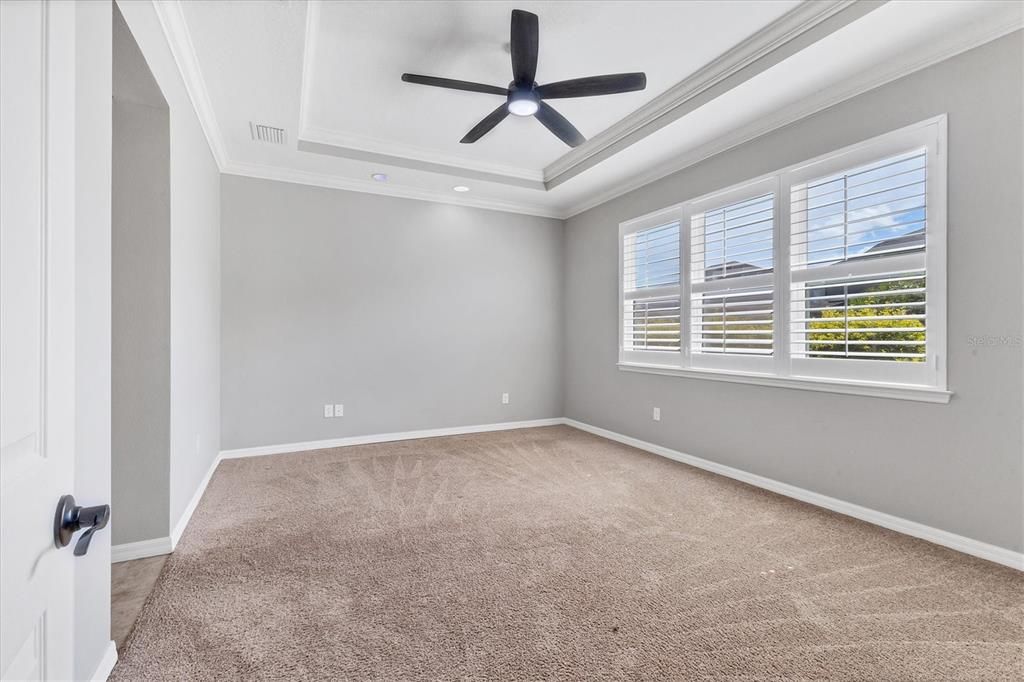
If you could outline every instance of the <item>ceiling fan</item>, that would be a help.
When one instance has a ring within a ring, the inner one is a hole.
[[[571,147],[576,147],[586,140],[570,122],[544,101],[548,99],[583,97],[614,94],[643,90],[646,86],[646,77],[644,72],[592,76],[539,85],[535,81],[539,43],[538,15],[521,10],[513,10],[511,16],[511,32],[510,51],[514,78],[507,88],[459,80],[404,73],[401,79],[406,82],[445,88],[503,96],[507,100],[485,117],[461,139],[460,143],[474,143],[490,131],[510,113],[517,116],[534,116],[557,137]]]

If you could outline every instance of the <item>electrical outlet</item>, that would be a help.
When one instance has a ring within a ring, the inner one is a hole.
[[[344,417],[344,404],[334,404],[334,417]]]
[[[661,412],[659,407],[654,407],[653,410],[652,415],[652,419],[655,421],[660,421],[661,417]]]
[[[509,404],[510,400],[509,397],[509,393],[503,393],[502,396],[502,404]]]
[[[334,415],[334,404],[325,404],[323,410],[323,414],[324,418],[332,418]]]

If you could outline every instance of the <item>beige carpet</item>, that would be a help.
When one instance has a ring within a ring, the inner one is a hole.
[[[1019,679],[1024,672],[1024,577],[1020,573],[884,530],[562,426],[225,461],[220,465],[176,552],[170,558],[128,641],[113,680],[699,679],[976,680]]]

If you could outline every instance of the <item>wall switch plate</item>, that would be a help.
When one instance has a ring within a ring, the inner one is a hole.
[[[654,407],[653,410],[652,415],[652,419],[655,421],[660,421],[661,417],[661,412],[659,407]]]
[[[334,416],[334,404],[325,404],[323,410],[323,414],[324,418],[330,418]]]
[[[502,404],[509,404],[510,400],[509,399],[509,393],[503,393],[502,396]]]
[[[334,417],[344,417],[344,404],[334,404]]]

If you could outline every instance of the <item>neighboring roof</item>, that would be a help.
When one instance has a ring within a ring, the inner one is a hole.
[[[924,245],[925,232],[925,228],[921,228],[910,233],[879,242],[863,253],[869,254],[892,251],[892,250],[916,245]]]

